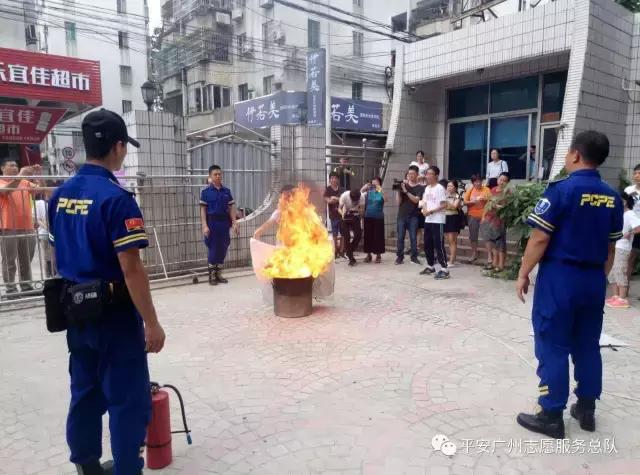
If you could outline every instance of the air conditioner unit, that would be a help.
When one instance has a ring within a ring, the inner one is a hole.
[[[241,8],[237,8],[232,10],[232,19],[235,21],[242,21],[244,12],[243,11]]]
[[[215,17],[216,23],[226,25],[231,25],[231,18],[229,14],[228,13],[216,12]]]
[[[274,5],[274,1],[272,0],[260,0],[260,7],[263,8],[268,9],[273,8]]]
[[[37,34],[36,25],[32,24],[30,24],[26,26],[25,30],[25,34],[26,40],[28,44],[32,44],[37,42]]]
[[[286,40],[286,36],[283,30],[276,30],[272,32],[272,41],[275,43],[280,45],[284,44]]]
[[[251,44],[247,43],[246,43],[242,45],[242,51],[241,51],[243,56],[252,56],[253,54],[253,47]]]

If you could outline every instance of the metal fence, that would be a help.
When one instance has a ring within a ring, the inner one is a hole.
[[[149,244],[142,252],[144,263],[152,280],[169,280],[191,275],[196,276],[207,270],[207,250],[203,242],[199,210],[200,192],[207,184],[207,174],[185,175],[128,176],[119,178],[127,188],[136,193],[136,199],[143,213]],[[50,186],[42,186],[35,189],[0,190],[0,266],[2,270],[0,285],[0,306],[13,302],[39,299],[45,279],[56,275],[55,253],[48,241],[48,197],[54,188]],[[262,222],[272,196],[270,188],[272,170],[268,153],[265,160],[254,160],[251,165],[238,163],[238,168],[226,169],[225,184],[235,192],[241,234],[233,238],[226,262],[228,268],[247,267],[250,263],[249,240],[257,224]],[[39,179],[64,181],[70,177],[29,177],[35,181]],[[203,157],[202,168],[206,162],[209,158]]]

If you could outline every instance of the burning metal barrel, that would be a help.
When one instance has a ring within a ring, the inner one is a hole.
[[[296,318],[308,316],[312,313],[312,299],[313,277],[299,278],[276,278],[273,279],[274,304],[274,312],[276,316],[290,318]]]

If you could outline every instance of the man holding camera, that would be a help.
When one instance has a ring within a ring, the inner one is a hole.
[[[392,188],[396,193],[396,200],[399,205],[397,219],[397,256],[395,264],[400,266],[404,261],[405,236],[408,229],[411,248],[411,262],[420,265],[418,257],[417,236],[420,212],[419,203],[421,198],[424,193],[425,187],[419,184],[418,179],[419,168],[413,165],[409,167],[405,180],[401,183],[395,182]]]

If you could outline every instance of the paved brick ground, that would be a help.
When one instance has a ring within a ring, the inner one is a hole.
[[[606,316],[605,331],[631,344],[630,349],[604,350],[606,394],[599,405],[597,433],[585,434],[566,416],[570,454],[559,454],[555,446],[519,428],[514,420],[517,411],[533,409],[537,392],[528,305],[518,304],[510,284],[482,278],[476,268],[464,267],[452,270],[453,278],[443,283],[419,276],[417,265],[392,266],[390,256],[383,265],[339,266],[336,298],[317,306],[312,317],[294,320],[276,318],[262,302],[253,276],[234,279],[227,287],[187,286],[155,291],[154,296],[169,338],[164,353],[151,358],[153,378],[179,386],[186,400],[195,445],[188,446],[180,435],[174,438],[175,463],[160,474],[241,473],[272,474],[564,474],[640,474],[640,325],[639,310],[620,311]],[[39,310],[0,314],[0,473],[71,473],[63,431],[68,396],[67,359],[63,335],[46,335]],[[433,450],[431,441],[435,434],[446,434],[458,447],[452,458]],[[174,426],[180,420],[174,412]]]

